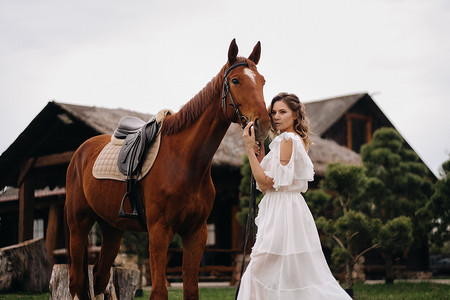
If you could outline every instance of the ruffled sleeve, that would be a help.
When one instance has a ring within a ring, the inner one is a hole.
[[[314,174],[313,165],[305,149],[302,141],[296,134],[289,132],[290,133],[285,132],[275,138],[269,146],[270,151],[262,161],[261,165],[267,176],[273,179],[274,183],[273,188],[278,191],[281,187],[288,187],[292,186],[293,190],[299,190],[303,192],[307,190],[307,182],[313,180]],[[280,164],[280,146],[282,139],[293,139],[293,149],[290,161],[285,165]]]

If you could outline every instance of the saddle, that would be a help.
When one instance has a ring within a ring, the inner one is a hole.
[[[114,137],[118,139],[125,139],[118,155],[118,167],[121,173],[126,175],[127,189],[122,201],[118,217],[133,218],[137,219],[144,228],[146,228],[145,209],[142,202],[141,191],[140,193],[138,178],[141,171],[142,163],[144,159],[146,151],[154,141],[158,133],[160,125],[156,120],[156,118],[152,118],[148,123],[136,117],[126,116],[119,121],[117,129],[114,132]],[[128,199],[133,213],[126,213],[124,210],[124,204],[126,199]]]

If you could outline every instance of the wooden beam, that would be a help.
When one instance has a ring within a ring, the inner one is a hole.
[[[351,117],[349,113],[346,113],[346,117],[347,131],[347,148],[351,150],[352,150],[352,128]]]
[[[372,117],[364,115],[357,113],[346,113],[346,116],[351,119],[367,120]]]
[[[63,210],[63,206],[54,203],[50,205],[48,217],[48,222],[46,232],[46,248],[52,265],[55,264],[55,259],[53,255],[53,251],[61,246],[62,246],[63,248],[64,244],[59,244],[59,237],[64,236],[62,220]]]
[[[36,158],[33,157],[33,158],[28,159],[22,167],[21,167],[18,179],[18,186],[20,186],[23,182],[26,177],[32,168],[33,168],[36,161]]]
[[[38,157],[35,162],[34,165],[35,168],[52,166],[56,165],[67,164],[69,163],[75,151],[69,151],[61,153]]]
[[[30,171],[34,168],[46,167],[51,166],[66,164],[70,163],[70,161],[75,151],[66,151],[68,152],[59,153],[45,156],[37,157],[33,157],[27,160],[21,169],[18,180],[18,186],[20,186]]]
[[[372,128],[373,118],[370,116],[369,115],[366,125],[366,143],[370,143],[372,139]]]
[[[29,179],[25,179],[20,185],[19,190],[19,226],[18,241],[22,242],[33,238],[34,212],[34,188],[33,183]]]

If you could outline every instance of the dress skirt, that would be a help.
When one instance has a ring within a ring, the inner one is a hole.
[[[324,257],[314,219],[303,197],[300,192],[269,191],[260,202],[258,216],[255,221],[258,231],[255,244],[252,250],[250,262],[242,278],[238,299],[245,300],[261,300],[266,299],[271,300],[328,299],[351,299],[341,287],[333,276]]]

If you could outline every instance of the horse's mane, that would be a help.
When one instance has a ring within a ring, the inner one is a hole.
[[[165,117],[161,131],[162,135],[172,135],[186,128],[195,122],[202,114],[207,107],[214,101],[220,101],[221,92],[222,92],[223,79],[227,64],[221,70],[204,88],[189,101],[181,107],[181,109],[175,114]],[[237,61],[243,61],[244,59],[239,57]]]

